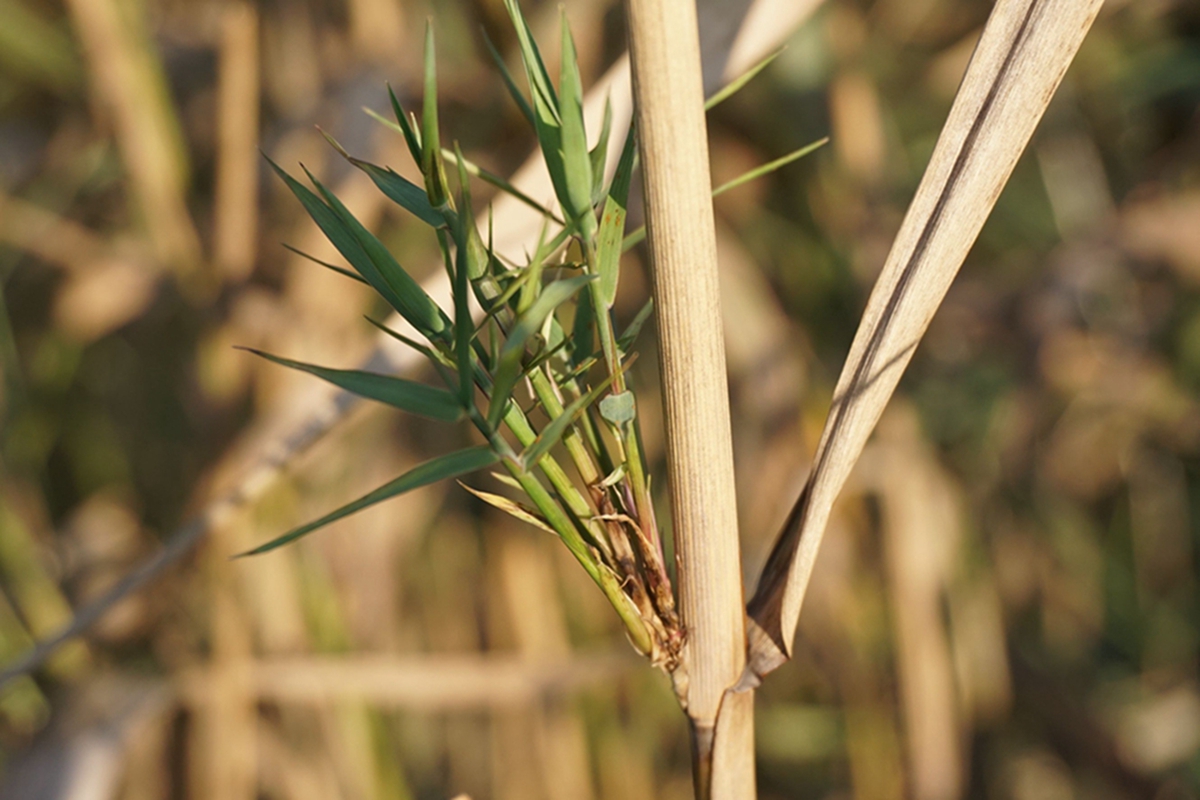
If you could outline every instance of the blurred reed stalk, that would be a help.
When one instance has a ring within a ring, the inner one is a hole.
[[[732,447],[699,42],[695,5],[689,0],[627,0],[627,8],[634,93],[658,325],[672,515],[682,619],[688,634],[675,684],[691,723],[695,792],[699,800],[754,797],[753,693],[728,694],[743,672],[746,647]]]

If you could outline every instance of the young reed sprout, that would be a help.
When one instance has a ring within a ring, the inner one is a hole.
[[[573,40],[564,15],[561,26],[561,71],[553,82],[516,0],[504,1],[516,29],[529,97],[525,96],[493,48],[505,84],[533,129],[551,178],[559,209],[548,208],[464,158],[458,146],[443,148],[438,121],[435,47],[432,26],[426,29],[423,108],[419,120],[388,90],[397,129],[424,178],[422,188],[389,169],[353,157],[327,136],[333,147],[353,165],[366,173],[384,194],[433,230],[452,286],[453,309],[442,310],[381,243],[313,176],[305,171],[315,193],[272,162],[272,166],[352,269],[316,262],[370,285],[421,335],[422,342],[373,323],[427,358],[445,385],[437,387],[394,376],[321,367],[260,353],[275,363],[307,372],[361,396],[440,422],[470,421],[486,443],[434,458],[359,499],[246,553],[263,554],[371,505],[422,486],[490,468],[499,482],[519,494],[518,500],[467,486],[478,499],[560,538],[616,610],[634,647],[668,672],[677,668],[683,637],[654,512],[637,419],[637,403],[627,374],[637,336],[652,309],[649,303],[619,335],[613,321],[621,255],[638,237],[625,232],[630,185],[637,159],[633,130],[627,132],[615,169],[606,164],[612,116],[608,113],[590,150],[583,115],[583,92]],[[469,186],[474,176],[536,208],[546,218],[543,233],[527,263],[514,266],[498,256],[481,233]],[[811,146],[746,175],[755,178],[811,150]],[[547,420],[538,430],[530,416],[535,410]],[[482,319],[472,317],[472,306],[482,309]]]

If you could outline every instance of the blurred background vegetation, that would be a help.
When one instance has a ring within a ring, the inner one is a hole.
[[[763,798],[1063,799],[1200,797],[1200,404],[1200,4],[1186,0],[1110,0],[934,323],[835,516],[801,626],[796,658],[768,680],[758,699],[759,776]],[[486,57],[480,27],[510,56],[514,46],[500,0],[0,0],[0,414],[0,660],[7,663],[160,548],[170,533],[240,479],[274,433],[322,404],[312,380],[251,359],[237,344],[340,367],[359,363],[376,341],[361,314],[378,310],[369,290],[291,255],[280,242],[330,256],[300,208],[264,170],[259,148],[290,169],[303,160],[417,272],[435,270],[435,245],[329,150],[315,124],[357,153],[412,176],[399,139],[360,110],[386,111],[385,80],[414,105],[424,18],[432,14],[439,36],[443,136],[493,172],[511,174],[534,144]],[[37,671],[0,692],[0,798],[239,799],[427,798],[602,800],[690,797],[686,731],[666,681],[631,657],[605,601],[559,545],[444,484],[395,500],[269,556],[230,563],[228,556],[376,486],[464,435],[364,406],[302,456],[252,504],[225,512],[200,548]],[[717,200],[745,561],[751,581],[800,486],[861,308],[924,167],[990,4],[984,0],[828,0],[762,76],[709,116],[715,183],[828,134],[829,148]],[[587,86],[624,50],[621,5],[608,0],[567,0]],[[652,335],[636,368],[656,486],[663,487]],[[632,317],[647,291],[640,251],[628,257],[617,311]],[[545,42],[555,41],[556,3],[523,4]]]

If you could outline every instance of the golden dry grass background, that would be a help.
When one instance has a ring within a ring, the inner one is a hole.
[[[835,515],[802,623],[796,660],[769,678],[758,700],[759,787],[764,798],[1187,798],[1200,794],[1200,593],[1198,585],[1200,390],[1200,7],[1186,0],[1110,0],[938,317]],[[319,399],[309,379],[251,359],[237,344],[340,367],[355,364],[373,348],[370,292],[286,252],[280,241],[332,259],[318,232],[264,170],[258,148],[289,168],[303,161],[418,273],[433,261],[434,243],[335,156],[313,126],[321,125],[354,152],[413,175],[398,138],[359,110],[386,110],[385,79],[411,104],[418,98],[422,21],[432,13],[440,41],[444,133],[477,162],[507,175],[534,144],[484,54],[481,24],[507,54],[513,43],[499,1],[281,0],[256,4],[191,0],[0,0],[0,356],[4,369],[0,488],[0,657],[11,660],[159,548],[172,530],[233,484],[275,431]],[[108,614],[91,634],[0,695],[0,798],[215,798],[432,798],[601,800],[690,797],[686,731],[665,680],[632,658],[604,601],[555,541],[485,510],[454,485],[434,487],[365,512],[282,552],[232,563],[227,557],[381,483],[465,434],[364,406],[300,459],[259,501],[224,518],[196,553]],[[860,309],[927,159],[988,8],[982,0],[829,0],[760,79],[709,116],[715,183],[829,133],[832,146],[768,178],[721,196],[717,209],[745,562],[752,578],[801,482]],[[566,3],[588,86],[624,48],[619,4],[577,0]],[[656,484],[663,484],[651,334],[636,373]],[[617,312],[630,317],[646,295],[640,251],[629,257]],[[524,4],[544,42],[554,42],[555,3]]]

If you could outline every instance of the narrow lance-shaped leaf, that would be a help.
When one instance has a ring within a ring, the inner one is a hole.
[[[329,206],[268,158],[268,162],[302,204],[310,216],[330,241],[367,282],[378,292],[418,330],[427,336],[435,336],[445,328],[445,322],[436,305],[423,289],[404,272],[373,235],[366,231],[332,195],[314,180],[315,184],[325,197],[333,201]]]
[[[358,282],[369,285],[365,279],[352,271],[317,258],[298,249],[286,243],[282,243],[284,248],[305,259]]]
[[[533,111],[529,104],[516,85],[511,74],[506,65],[503,58],[486,32],[484,31],[484,41],[505,82],[510,94],[531,126],[535,124]]]
[[[649,318],[653,310],[653,300],[651,297],[643,306],[635,317],[629,324],[623,333],[619,336],[617,344],[619,349],[624,353],[628,352],[639,335],[641,330],[645,323]]]
[[[757,63],[740,76],[732,81],[706,100],[704,107],[706,111],[712,109],[739,91],[768,66],[785,50],[786,46],[776,50]]]
[[[438,124],[437,101],[436,56],[432,21],[428,21],[426,26],[425,45],[424,91],[422,129],[422,167],[425,175],[428,198],[431,206],[444,213],[449,208],[449,189],[441,152],[440,137]]]
[[[829,137],[824,137],[770,162],[752,169],[716,188],[711,192],[714,198],[743,184],[773,172],[786,165],[813,152],[829,142]]]
[[[611,134],[613,115],[611,97],[610,95],[605,102],[600,133],[596,143],[589,153],[593,178],[592,197],[592,206],[597,204],[604,198],[604,188],[603,184],[606,167],[608,144]]]
[[[438,227],[445,224],[443,216],[430,205],[426,192],[419,187],[391,170],[380,167],[352,156],[327,132],[321,130],[322,135],[346,161],[365,172],[385,195],[404,208],[433,227]]]
[[[347,370],[323,367],[280,357],[251,348],[242,348],[274,363],[311,374],[354,394],[368,399],[375,400],[411,413],[448,422],[456,421],[462,418],[464,411],[463,407],[453,394],[445,390],[393,376],[355,370]]]
[[[514,25],[522,53],[522,59],[526,68],[532,96],[541,96],[551,109],[557,110],[557,99],[550,78],[531,30],[521,11],[517,0],[505,0],[505,6]]]
[[[478,252],[472,253],[473,237],[477,238],[469,188],[469,179],[460,157],[458,164],[461,200],[455,233],[456,243],[456,264],[454,273],[453,290],[455,310],[455,351],[460,381],[459,388],[459,397],[464,406],[472,404],[474,393],[474,379],[471,362],[471,344],[475,328],[470,309],[471,278],[483,275],[484,263],[478,261],[473,271],[471,265],[473,255],[478,260]],[[456,151],[461,155],[456,142]]]
[[[605,313],[615,302],[618,283],[620,257],[624,250],[623,240],[630,185],[636,157],[636,147],[634,130],[631,124],[603,209],[597,243],[597,270],[600,278],[597,290],[601,303],[600,313]]]
[[[352,157],[351,163],[365,172],[386,196],[424,222],[434,227],[445,225],[445,218],[433,208],[429,201],[427,192],[420,187],[388,168],[381,167]]]
[[[325,526],[378,503],[407,492],[445,479],[458,477],[486,467],[499,461],[499,456],[486,446],[480,446],[459,451],[430,460],[370,493],[306,525],[302,526],[241,555],[246,556],[264,553],[296,540]]]
[[[840,377],[809,478],[774,547],[749,606],[749,664],[740,684],[748,687],[789,658],[797,623],[830,510],[912,355],[1099,10],[1104,0],[1001,0],[995,6],[977,46],[931,160],[871,296]]]
[[[595,234],[596,222],[592,209],[593,181],[592,161],[587,146],[583,112],[583,92],[576,51],[564,9],[560,9],[562,46],[559,91],[559,108],[561,120],[561,136],[566,198],[560,198],[572,221],[576,221],[583,239],[588,240]]]
[[[350,232],[369,261],[375,272],[388,290],[384,295],[398,312],[417,329],[428,336],[438,335],[447,328],[445,315],[424,290],[400,265],[382,243],[355,218],[338,198],[306,170],[310,180],[319,191],[346,231]],[[363,275],[379,290],[378,286],[371,276]]]
[[[534,335],[557,306],[568,299],[588,283],[594,280],[593,276],[579,276],[553,282],[544,288],[536,300],[521,316],[506,340],[500,352],[488,412],[488,421],[493,427],[499,423],[513,388],[521,375],[521,360],[527,342]]]
[[[405,139],[407,146],[414,161],[419,167],[423,166],[423,153],[419,135],[413,128],[392,87],[388,84],[387,89],[397,124]]]

